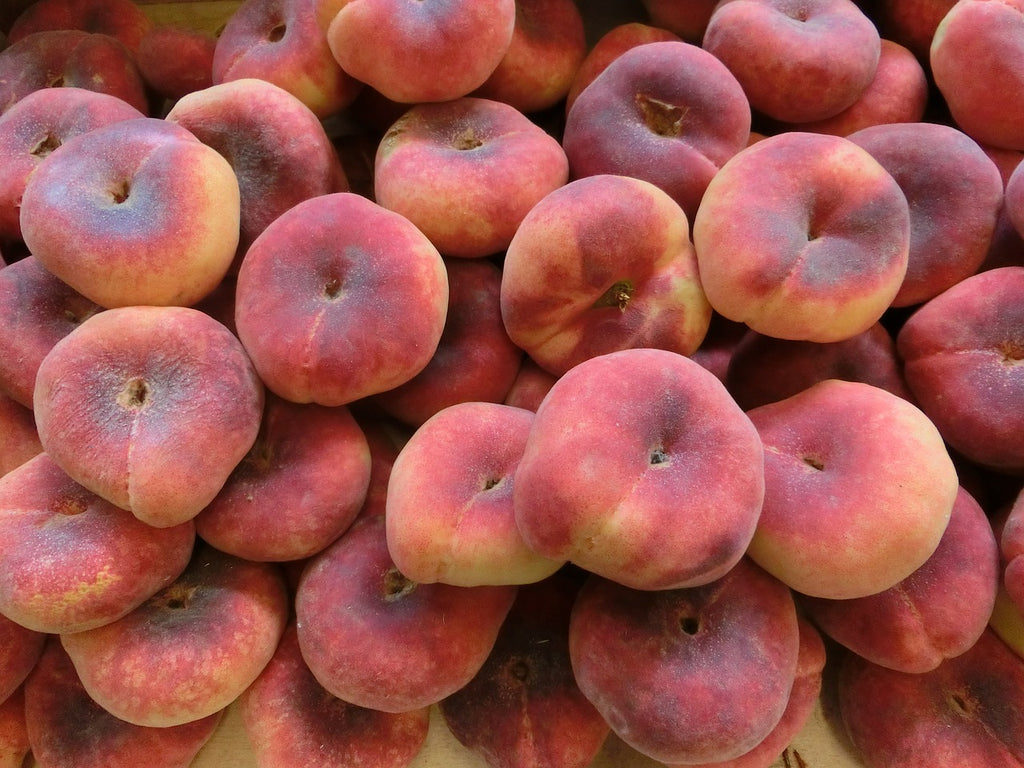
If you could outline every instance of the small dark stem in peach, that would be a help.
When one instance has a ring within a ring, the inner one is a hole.
[[[500,484],[503,478],[487,478],[483,484],[483,490],[490,490],[494,488]]]
[[[638,92],[635,97],[635,103],[645,123],[655,134],[665,137],[679,137],[683,131],[683,123],[689,108],[675,105]]]
[[[57,75],[47,83],[47,87],[56,88],[63,87],[65,83],[64,75],[60,74],[62,75]]]
[[[409,579],[396,568],[391,568],[384,574],[383,585],[383,593],[385,601],[390,602],[400,599],[406,595],[410,594],[416,587],[416,582]]]
[[[64,516],[74,516],[85,512],[88,508],[88,504],[84,498],[77,496],[68,496],[57,499],[52,505],[51,508],[56,514]]]
[[[136,377],[129,380],[125,385],[117,399],[118,404],[123,408],[137,410],[143,408],[147,403],[149,398],[150,392],[147,382],[143,378]]]
[[[519,681],[524,682],[529,678],[530,672],[529,666],[523,659],[516,659],[511,666],[510,670],[512,677]]]
[[[469,128],[456,136],[452,143],[453,148],[462,151],[476,149],[483,145],[483,141],[476,136],[475,131],[471,128]]]
[[[115,203],[119,204],[123,203],[128,199],[130,192],[130,184],[128,180],[124,180],[119,184],[114,186],[111,190],[111,197]]]
[[[806,465],[818,471],[824,471],[824,463],[818,458],[814,456],[804,456],[802,459]]]
[[[689,616],[684,616],[680,618],[680,629],[686,634],[691,636],[696,634],[700,631],[701,625],[699,617]]]
[[[1024,360],[1024,343],[1013,339],[1004,341],[998,348],[1002,356],[1002,362],[1008,366],[1013,366],[1021,364]]]
[[[182,584],[174,584],[154,597],[163,607],[172,610],[179,610],[188,608],[198,587]]]
[[[635,290],[634,284],[627,280],[623,280],[615,283],[603,294],[594,302],[593,308],[612,307],[618,307],[620,311],[624,312],[632,297]]]
[[[976,703],[966,692],[960,691],[953,691],[946,698],[947,704],[951,712],[964,717],[972,717],[977,707]]]
[[[327,299],[337,299],[341,292],[342,283],[340,279],[336,277],[332,277],[324,284],[324,294]]]
[[[652,465],[658,465],[667,463],[669,459],[668,453],[663,448],[659,447],[652,450],[649,455],[649,463]]]
[[[283,39],[287,30],[287,26],[283,21],[278,23],[270,29],[267,36],[267,40],[270,42],[278,42]]]
[[[34,156],[40,158],[44,158],[61,145],[60,139],[51,133],[47,133],[47,135],[34,146],[30,152]]]

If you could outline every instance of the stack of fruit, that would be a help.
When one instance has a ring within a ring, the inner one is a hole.
[[[159,8],[121,0],[36,0],[5,20],[0,79],[0,766],[200,766],[227,712],[238,715],[246,757],[261,766],[427,766],[429,735],[442,728],[476,765],[509,768],[651,765],[750,768],[807,763],[793,747],[816,712],[825,711],[852,766],[1024,766],[1024,7],[1019,0],[648,0],[591,7],[576,0],[242,0],[216,32],[160,21]]]

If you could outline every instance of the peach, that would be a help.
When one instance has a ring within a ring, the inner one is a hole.
[[[239,182],[228,161],[181,126],[167,120],[145,117],[112,122],[66,140],[29,177],[22,199],[20,219],[23,240],[41,264],[86,297],[107,308],[137,304],[190,306],[212,292],[230,269],[239,238]]]
[[[567,115],[580,92],[585,88],[618,56],[631,48],[649,42],[682,41],[678,35],[661,27],[639,21],[628,21],[614,26],[600,35],[580,62],[566,95],[565,111]]]
[[[514,31],[516,11],[516,0],[498,0],[485,4],[467,0],[447,0],[429,5],[402,3],[391,0],[336,0],[329,4],[334,12],[326,31],[329,47],[343,70],[394,101],[410,104],[452,100],[469,94],[484,83],[501,61],[510,47]]]
[[[641,0],[642,5],[648,16],[651,24],[670,31],[690,43],[700,45],[711,17],[718,0],[693,0],[689,2],[681,3],[676,0]]]
[[[504,399],[504,404],[527,409],[535,412],[546,395],[558,377],[544,369],[528,356],[524,355],[517,374]]]
[[[31,745],[28,737],[27,724],[25,720],[24,689],[19,687],[14,693],[0,701],[0,768],[24,768],[26,762],[31,761]]]
[[[287,400],[340,406],[402,385],[426,368],[437,349],[447,314],[449,290],[444,261],[436,248],[409,219],[355,193],[342,192],[318,196],[297,204],[269,224],[248,249],[239,269],[236,293],[236,326],[241,340],[267,388]]]
[[[669,764],[729,761],[749,751],[770,734],[782,719],[796,676],[800,643],[799,623],[792,592],[783,584],[744,557],[729,572],[709,583],[692,588],[639,591],[594,575],[584,583],[572,609],[568,634],[571,665],[581,691],[595,706],[618,737],[647,757]]]
[[[846,136],[856,131],[876,125],[923,121],[929,104],[931,92],[927,74],[920,60],[907,48],[883,37],[880,41],[880,53],[874,77],[855,102],[845,109],[830,117],[815,121],[779,126],[778,130],[799,130]]]
[[[1021,330],[1024,325],[1024,266],[1010,266],[981,272],[965,279],[922,305],[904,322],[896,338],[897,351],[903,361],[906,380],[919,405],[952,448],[974,463],[999,471],[1018,473],[1024,470],[1024,412],[1019,405],[1024,401],[1024,345]]]
[[[141,726],[124,722],[101,707],[87,693],[69,656],[55,636],[49,641],[37,667],[27,681],[24,688],[26,725],[33,756],[39,765],[73,765],[77,768],[126,768],[143,764],[157,768],[188,768],[219,725],[223,713],[219,711],[192,722],[161,728]]]
[[[929,50],[929,63],[934,82],[945,103],[956,126],[980,143],[1002,148],[1024,150],[1024,132],[1020,118],[1024,111],[1024,67],[1021,63],[1024,52],[1024,7],[1020,1],[992,2],[985,0],[962,0],[952,5],[937,26]]]
[[[907,122],[871,126],[847,135],[848,139],[869,152],[898,183],[909,203],[911,228],[907,273],[892,303],[894,307],[919,305],[976,272],[988,255],[1003,198],[1003,181],[997,166],[973,139],[954,127],[935,123]]]
[[[143,79],[149,88],[165,100],[173,103],[186,94],[213,86],[212,69],[217,37],[211,32],[178,24],[163,23],[154,26],[141,38],[136,55],[136,64]]]
[[[557,375],[594,356],[628,348],[653,347],[688,356],[700,346],[710,322],[711,307],[703,291],[685,212],[668,194],[650,182],[626,176],[601,174],[575,180],[548,194],[529,211],[509,244],[503,263],[500,303],[503,322],[511,340],[543,368]]]
[[[873,663],[908,673],[928,672],[948,658],[955,657],[971,648],[988,626],[1000,581],[999,548],[987,516],[977,501],[961,488],[945,531],[936,550],[923,565],[894,587],[866,597],[842,600],[802,597],[801,604],[815,624],[831,638]]]
[[[91,699],[115,716],[132,724],[162,728],[193,722],[217,713],[236,700],[270,662],[288,621],[289,601],[284,579],[277,564],[254,562],[231,556],[199,541],[187,568],[177,579],[121,619],[90,630],[60,635],[60,640]]]
[[[49,456],[75,480],[98,495],[153,526],[173,526],[192,518],[216,496],[230,474],[255,442],[262,416],[265,390],[240,342],[225,326],[199,310],[182,307],[133,306],[103,311],[89,318],[56,344],[39,365],[34,392],[34,412],[41,442]]]
[[[716,6],[707,23],[701,43],[704,49],[722,61],[742,86],[753,111],[783,122],[799,123],[829,118],[850,107],[865,91],[875,76],[880,54],[880,36],[870,17],[852,0],[726,0]]]
[[[48,635],[21,625],[0,612],[0,689],[0,702],[3,702],[15,694],[39,660]]]
[[[73,86],[117,96],[147,116],[150,111],[148,94],[132,53],[123,43],[111,35],[72,29],[58,29],[34,32],[0,50],[0,114],[28,94],[43,88]]]
[[[365,435],[348,408],[293,403],[269,394],[256,440],[211,502],[195,518],[197,535],[222,551],[250,560],[282,562],[310,557],[332,543],[352,523],[364,503],[370,476],[370,452]]]
[[[879,322],[867,330],[843,341],[829,342],[795,341],[776,338],[748,330],[735,347],[726,371],[725,384],[741,408],[745,410],[787,398],[824,379],[839,379],[863,382],[884,389],[907,400],[914,401],[902,375],[902,363],[897,354],[895,342],[889,331]]]
[[[692,220],[708,183],[727,160],[747,145],[751,124],[751,110],[740,84],[720,60],[698,46],[679,41],[663,41],[635,45],[617,56],[576,98],[566,117],[562,141],[573,178],[604,174],[632,176],[653,183],[671,196]]]
[[[611,730],[604,718],[579,689],[572,670],[568,642],[569,617],[582,580],[580,572],[569,567],[539,582],[522,586],[488,658],[474,679],[439,703],[439,710],[449,730],[461,744],[496,768],[532,768],[536,766],[559,766],[563,768],[584,768],[591,765]]]
[[[81,30],[86,32],[107,34],[119,40],[134,56],[137,52],[142,38],[155,25],[138,4],[128,0],[36,0],[24,9],[11,24],[8,34],[8,40],[13,43],[36,32],[59,30]]]
[[[8,331],[0,337],[0,390],[23,407],[33,408],[35,379],[41,362],[54,345],[90,317],[101,311],[102,307],[87,299],[43,267],[34,256],[30,255],[0,270],[0,324]]]
[[[406,578],[396,567],[388,553],[384,515],[360,517],[336,542],[310,560],[302,573],[295,595],[298,640],[303,658],[319,683],[332,695],[357,706],[393,713],[408,712],[435,704],[470,681],[490,654],[501,626],[510,609],[518,587],[513,585],[462,587],[438,583],[422,584]]]
[[[882,35],[908,48],[923,65],[928,66],[930,47],[937,28],[942,19],[957,0],[877,0],[871,7],[871,14]]]
[[[839,667],[838,694],[842,722],[862,762],[875,768],[928,768],[957,765],[1008,768],[1020,765],[1024,755],[1021,692],[1024,688],[1024,662],[990,631],[986,631],[968,651],[948,660],[929,672],[914,674],[887,669],[849,653]]]
[[[166,120],[187,130],[226,159],[233,170],[239,186],[239,227],[238,252],[231,271],[236,271],[242,257],[255,238],[276,218],[302,201],[321,195],[349,191],[347,176],[324,126],[312,111],[287,91],[268,81],[256,78],[240,78],[187,94],[178,100],[167,113]]]
[[[45,452],[40,454],[0,478],[0,528],[5,545],[0,557],[3,575],[0,579],[0,613],[35,632],[58,633],[86,630],[122,618],[180,575],[192,554],[196,531],[191,521],[167,528],[154,528],[95,495],[68,477]]]
[[[1000,565],[1003,570],[1001,586],[1017,611],[1024,612],[1024,553],[1024,487],[1016,493],[1011,502],[994,516],[994,522],[1001,560]]]
[[[474,96],[505,102],[523,113],[532,114],[553,107],[565,98],[579,66],[588,50],[583,15],[574,0],[516,0],[515,21],[512,38],[504,56],[482,85],[473,92]]]
[[[783,400],[746,411],[761,437],[765,453],[765,491],[763,507],[748,553],[752,559],[796,591],[814,597],[845,599],[867,596],[895,586],[924,564],[937,548],[951,516],[959,487],[956,470],[937,429],[922,411],[903,398],[867,383],[827,379]]]
[[[785,339],[821,342],[840,341],[867,330],[882,317],[899,290],[907,270],[910,241],[910,206],[897,182],[871,154],[846,138],[793,130],[767,137],[738,152],[711,180],[694,220],[692,235],[704,291],[713,308],[728,319],[745,323],[759,333]]]
[[[308,768],[326,768],[343,765],[366,765],[375,768],[406,768],[423,749],[429,728],[429,710],[425,708],[399,713],[382,712],[359,707],[341,700],[324,690],[311,673],[301,654],[295,622],[290,622],[273,657],[258,678],[240,696],[237,702],[244,727],[258,765],[287,765],[299,761]]]
[[[425,368],[405,384],[374,396],[376,405],[392,416],[410,425],[419,425],[443,408],[462,402],[502,402],[511,387],[520,367],[523,351],[509,338],[502,320],[500,307],[501,269],[492,261],[481,259],[447,259],[446,266],[449,288],[449,304],[444,328],[435,353]]]
[[[142,112],[119,97],[80,87],[66,86],[59,88],[43,88],[26,95],[0,116],[0,240],[21,240],[20,211],[22,196],[29,177],[51,152],[68,139],[97,127],[121,120],[145,116]]]
[[[320,119],[335,115],[351,104],[362,85],[339,66],[313,13],[314,0],[245,0],[231,14],[217,38],[211,65],[211,77],[214,84],[240,79],[258,79],[272,83],[290,93]]]
[[[440,582],[460,586],[531,583],[548,577],[562,565],[562,561],[545,558],[527,546],[519,532],[513,506],[514,476],[534,418],[534,412],[497,403],[465,402],[443,408],[417,428],[397,456],[390,475],[386,503],[386,532],[389,553],[401,574],[418,583]]]
[[[444,256],[469,258],[495,255],[506,248],[527,212],[546,195],[568,181],[569,162],[558,140],[511,105],[489,99],[465,96],[448,102],[415,104],[391,125],[381,140],[374,161],[374,200],[384,207],[405,216],[423,232]]]
[[[827,658],[824,640],[812,623],[802,616],[798,616],[799,634],[799,646],[796,671],[785,709],[780,720],[767,736],[749,751],[731,760],[692,765],[692,768],[771,768],[807,724],[821,695]]]
[[[1003,175],[1004,187],[1004,195],[1003,202],[1006,216],[1013,229],[1019,237],[1024,237],[1024,165],[1021,161],[1021,157],[1018,153],[1013,160],[1004,160],[1004,166],[1008,171],[1008,175]]]
[[[762,445],[752,424],[714,375],[682,354],[662,350],[638,348],[600,355],[575,366],[557,380],[539,406],[514,478],[513,501],[517,524],[527,545],[552,560],[567,560],[587,570],[641,590],[697,586],[721,577],[740,560],[754,533],[764,494]]]
[[[4,435],[0,443],[0,478],[43,451],[42,445],[39,439],[32,410],[0,391],[0,434]]]

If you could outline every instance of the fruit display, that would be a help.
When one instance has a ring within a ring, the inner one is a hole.
[[[0,17],[0,768],[849,768],[1024,767],[1024,9],[1017,0],[10,0]]]

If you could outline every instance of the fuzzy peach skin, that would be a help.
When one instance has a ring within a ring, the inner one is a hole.
[[[1024,4],[1019,0],[996,2],[989,0],[960,0],[950,7],[936,28],[929,49],[928,61],[936,87],[946,103],[955,125],[980,143],[1007,149],[1024,150],[1024,129],[1021,118],[1024,113]]]
[[[117,96],[69,85],[58,88],[43,88],[28,94],[0,116],[0,240],[21,240],[20,209],[22,196],[29,177],[51,152],[68,139],[92,129],[112,122],[145,116],[138,109]]]
[[[928,74],[921,62],[909,49],[883,37],[880,42],[880,53],[874,78],[853,104],[835,115],[821,120],[795,124],[781,124],[777,130],[798,130],[845,136],[869,126],[923,121],[930,97]]]
[[[906,122],[871,126],[847,135],[848,139],[869,152],[896,180],[908,201],[911,227],[907,272],[891,306],[899,307],[919,305],[977,272],[989,252],[1004,197],[1002,176],[995,163],[975,140],[956,128],[936,123]]]
[[[240,696],[237,702],[244,728],[258,765],[290,765],[297,761],[308,768],[327,768],[344,765],[367,765],[376,768],[406,768],[423,749],[430,724],[428,707],[400,713],[387,713],[355,706],[328,693],[316,680],[302,656],[295,623],[290,622],[273,657],[256,680]]]
[[[323,124],[303,102],[279,86],[259,78],[236,78],[183,96],[167,111],[166,120],[183,127],[226,159],[235,173],[239,188],[239,253],[233,264],[233,272],[254,239],[276,218],[302,201],[316,196],[349,190],[348,180],[339,157]]]
[[[861,333],[880,320],[899,290],[907,271],[910,242],[910,214],[907,200],[895,179],[865,150],[843,137],[794,131],[766,137],[736,154],[711,180],[695,218],[692,235],[704,290],[713,308],[729,319],[745,323],[760,333],[785,339],[821,342],[838,341]]]
[[[132,724],[162,728],[188,723],[212,715],[230,705],[260,674],[273,655],[288,623],[289,597],[282,572],[277,564],[256,562],[234,557],[200,542],[187,568],[177,579],[123,618],[90,630],[60,635],[60,640],[91,699],[115,716]]]
[[[502,101],[525,113],[532,114],[553,107],[565,98],[588,48],[583,13],[574,0],[516,0],[515,24],[509,47],[501,60],[482,85],[473,92],[475,96]]]
[[[0,768],[24,768],[26,761],[30,759],[31,745],[29,741],[25,718],[24,695],[24,688],[21,687],[0,702]]]
[[[5,546],[0,556],[0,613],[28,628],[50,634],[81,631],[119,619],[178,577],[189,561],[195,541],[195,528],[191,521],[160,529],[136,519],[132,514],[96,496],[71,479],[46,454],[42,453],[0,478],[0,529]]]
[[[43,359],[56,343],[103,308],[84,297],[42,266],[34,256],[29,255],[0,270],[0,325],[8,331],[0,337],[0,389],[17,403],[32,409],[36,374]]]
[[[681,41],[678,35],[661,27],[639,21],[629,21],[617,25],[606,31],[589,47],[584,59],[580,62],[565,98],[565,111],[567,115],[577,96],[587,86],[618,56],[631,48],[648,42]]]
[[[689,42],[700,45],[711,16],[717,4],[717,0],[691,0],[691,2],[681,3],[676,0],[642,0],[642,4],[652,24],[671,32]]]
[[[181,126],[164,119],[145,117],[115,122],[75,136],[53,151],[28,179],[22,199],[20,219],[23,241],[40,263],[79,292],[106,308],[137,304],[191,306],[212,292],[225,276],[232,263],[239,238],[240,197],[238,177],[226,159]]]
[[[103,311],[91,317],[54,345],[39,366],[34,389],[34,413],[41,442],[48,455],[76,481],[103,498],[154,526],[171,526],[194,518],[214,497],[257,438],[265,396],[263,385],[239,341],[225,326],[199,310],[181,307],[135,306]]]
[[[332,694],[354,705],[386,712],[408,712],[435,704],[470,681],[486,660],[514,600],[518,587],[514,585],[463,587],[439,583],[421,584],[402,575],[389,556],[384,515],[372,515],[359,518],[337,541],[306,563],[297,586],[294,601],[300,652],[319,683]]]
[[[465,97],[451,101],[413,105],[382,136],[374,160],[374,198],[379,204],[408,218],[425,234],[444,256],[470,258],[496,255],[507,247],[524,217],[537,202],[569,180],[569,163],[559,141],[511,105],[488,98]]]
[[[582,568],[638,589],[664,589],[700,585],[720,577],[737,563],[748,546],[761,511],[764,489],[762,445],[752,424],[714,375],[682,354],[657,349],[632,349],[596,356],[572,368],[555,382],[538,408],[514,479],[513,498],[516,521],[528,546],[550,559],[571,561]]]
[[[393,101],[410,104],[449,100],[465,96],[483,84],[501,61],[511,44],[515,24],[516,4],[514,0],[495,0],[486,4],[470,0],[444,0],[428,3],[410,3],[399,0],[336,0],[327,4],[333,16],[326,30],[328,45],[343,70]],[[321,9],[316,14],[321,18],[329,12]]]
[[[211,79],[213,84],[253,78],[272,83],[290,93],[321,120],[335,115],[349,106],[364,85],[340,68],[313,13],[314,0],[245,0],[229,17],[217,37],[211,64]]]
[[[923,65],[927,66],[929,62],[929,50],[937,28],[940,22],[956,2],[956,0],[882,0],[872,5],[872,16],[882,36],[908,48]]]
[[[701,43],[703,48],[721,60],[741,84],[753,110],[776,120],[798,123],[828,118],[851,106],[865,91],[874,78],[880,54],[880,36],[870,17],[852,0],[726,0],[716,6],[707,23]]]
[[[835,342],[792,341],[771,337],[748,330],[735,346],[727,367],[724,382],[739,405],[746,410],[791,396],[822,380],[831,378],[868,383],[889,391],[910,401],[914,400],[903,378],[901,361],[897,355],[895,342],[889,331],[879,322],[866,331],[844,340]]]
[[[42,445],[39,439],[32,410],[0,391],[0,433],[5,437],[0,443],[0,478],[34,456],[42,452]]]
[[[523,352],[508,336],[501,317],[500,298],[502,269],[489,259],[445,259],[449,288],[449,304],[444,328],[435,353],[425,368],[408,382],[373,397],[374,404],[390,415],[410,425],[419,425],[443,408],[460,402],[502,402],[511,388],[520,368]]]
[[[712,312],[702,284],[684,210],[665,192],[650,182],[626,176],[602,174],[575,180],[546,195],[527,214],[508,246],[503,263],[500,303],[503,322],[510,339],[542,367],[557,375],[594,356],[628,348],[651,347],[689,356],[698,348],[708,329]]]
[[[950,518],[959,488],[956,469],[936,428],[922,411],[901,397],[869,384],[828,378],[784,400],[754,408],[747,413],[761,437],[765,453],[765,492],[763,509],[748,551],[751,558],[798,592],[817,597],[844,599],[867,596],[895,586],[924,564],[937,548]]]
[[[177,24],[166,23],[153,26],[141,39],[136,56],[136,64],[143,79],[151,90],[169,102],[173,102],[189,93],[209,87],[213,84],[212,75],[212,65],[218,37],[212,32]]]
[[[0,655],[0,702],[7,700],[19,689],[38,661],[47,639],[46,633],[37,631],[24,626],[0,613],[0,648],[4,649]]]
[[[4,48],[0,61],[0,113],[4,112],[26,95],[43,88],[73,86],[113,95],[123,100],[144,114],[149,114],[149,101],[144,82],[130,50],[116,38],[108,34],[72,29],[57,29],[35,32]]]
[[[609,724],[580,690],[574,677],[569,656],[568,634],[571,609],[585,574],[575,569],[563,569],[543,581],[519,587],[517,598],[485,664],[469,683],[439,702],[439,711],[449,729],[458,742],[496,768],[533,768],[537,766],[560,766],[564,768],[584,768],[591,765],[609,736]]]
[[[918,403],[953,449],[971,461],[997,471],[1019,473],[1024,470],[1024,350],[1024,266],[1010,266],[981,272],[965,279],[925,303],[905,321],[897,336],[897,351],[903,361],[906,380]]]
[[[73,765],[77,768],[127,768],[144,764],[153,768],[188,768],[219,725],[224,711],[216,712],[188,723],[160,728],[135,725],[121,720],[104,709],[90,697],[79,678],[74,666],[57,637],[48,640],[43,656],[24,687],[26,724],[34,759],[41,765]]]
[[[593,575],[583,586],[570,612],[569,649],[572,668],[581,691],[604,717],[615,734],[639,752],[664,764],[724,762],[750,751],[777,727],[785,712],[798,668],[800,633],[796,607],[790,589],[747,559],[741,559],[732,570],[713,582],[694,588],[638,591]]]
[[[353,192],[317,196],[296,205],[269,224],[248,250],[238,271],[235,318],[238,334],[267,388],[287,400],[340,406],[402,385],[426,368],[440,343],[449,303],[449,287],[444,262],[436,247],[407,218]]]
[[[465,402],[446,407],[424,422],[413,434],[395,459],[388,486],[386,505],[386,528],[388,549],[397,568],[411,580],[424,583],[439,582],[468,587],[486,584],[524,584],[538,581],[554,573],[564,562],[543,557],[526,545],[517,527],[513,504],[514,475],[534,418],[533,412],[497,403]]]
[[[969,650],[927,673],[913,674],[890,670],[848,653],[838,667],[837,694],[841,721],[859,759],[869,768],[933,768],[937,766],[985,766],[989,768],[1016,768],[1024,762],[1024,699],[1024,662],[992,632],[987,630]]]
[[[923,565],[894,587],[866,597],[844,600],[828,600],[803,596],[801,602],[808,615],[829,637],[876,664],[908,673],[930,672],[946,660],[967,651],[988,627],[1000,582],[999,548],[986,514],[974,498],[961,488],[945,531],[935,552]]]
[[[371,467],[370,451],[365,435],[347,407],[339,406],[330,408],[313,404],[296,404],[268,393],[259,434],[246,456],[239,462],[215,498],[195,517],[196,531],[205,541],[228,553],[251,560],[283,562],[307,558],[327,547],[352,523],[365,501]]]
[[[153,28],[154,23],[139,5],[129,0],[34,0],[12,23],[8,32],[8,41],[13,43],[33,33],[51,30],[81,30],[86,32],[107,34],[119,40],[135,56],[144,35]]]
[[[573,178],[604,174],[617,174],[639,178],[655,184],[676,201],[692,221],[708,183],[727,160],[747,145],[750,136],[751,110],[740,84],[720,60],[698,46],[679,41],[661,41],[632,46],[611,61],[576,98],[567,115],[561,138]]]

